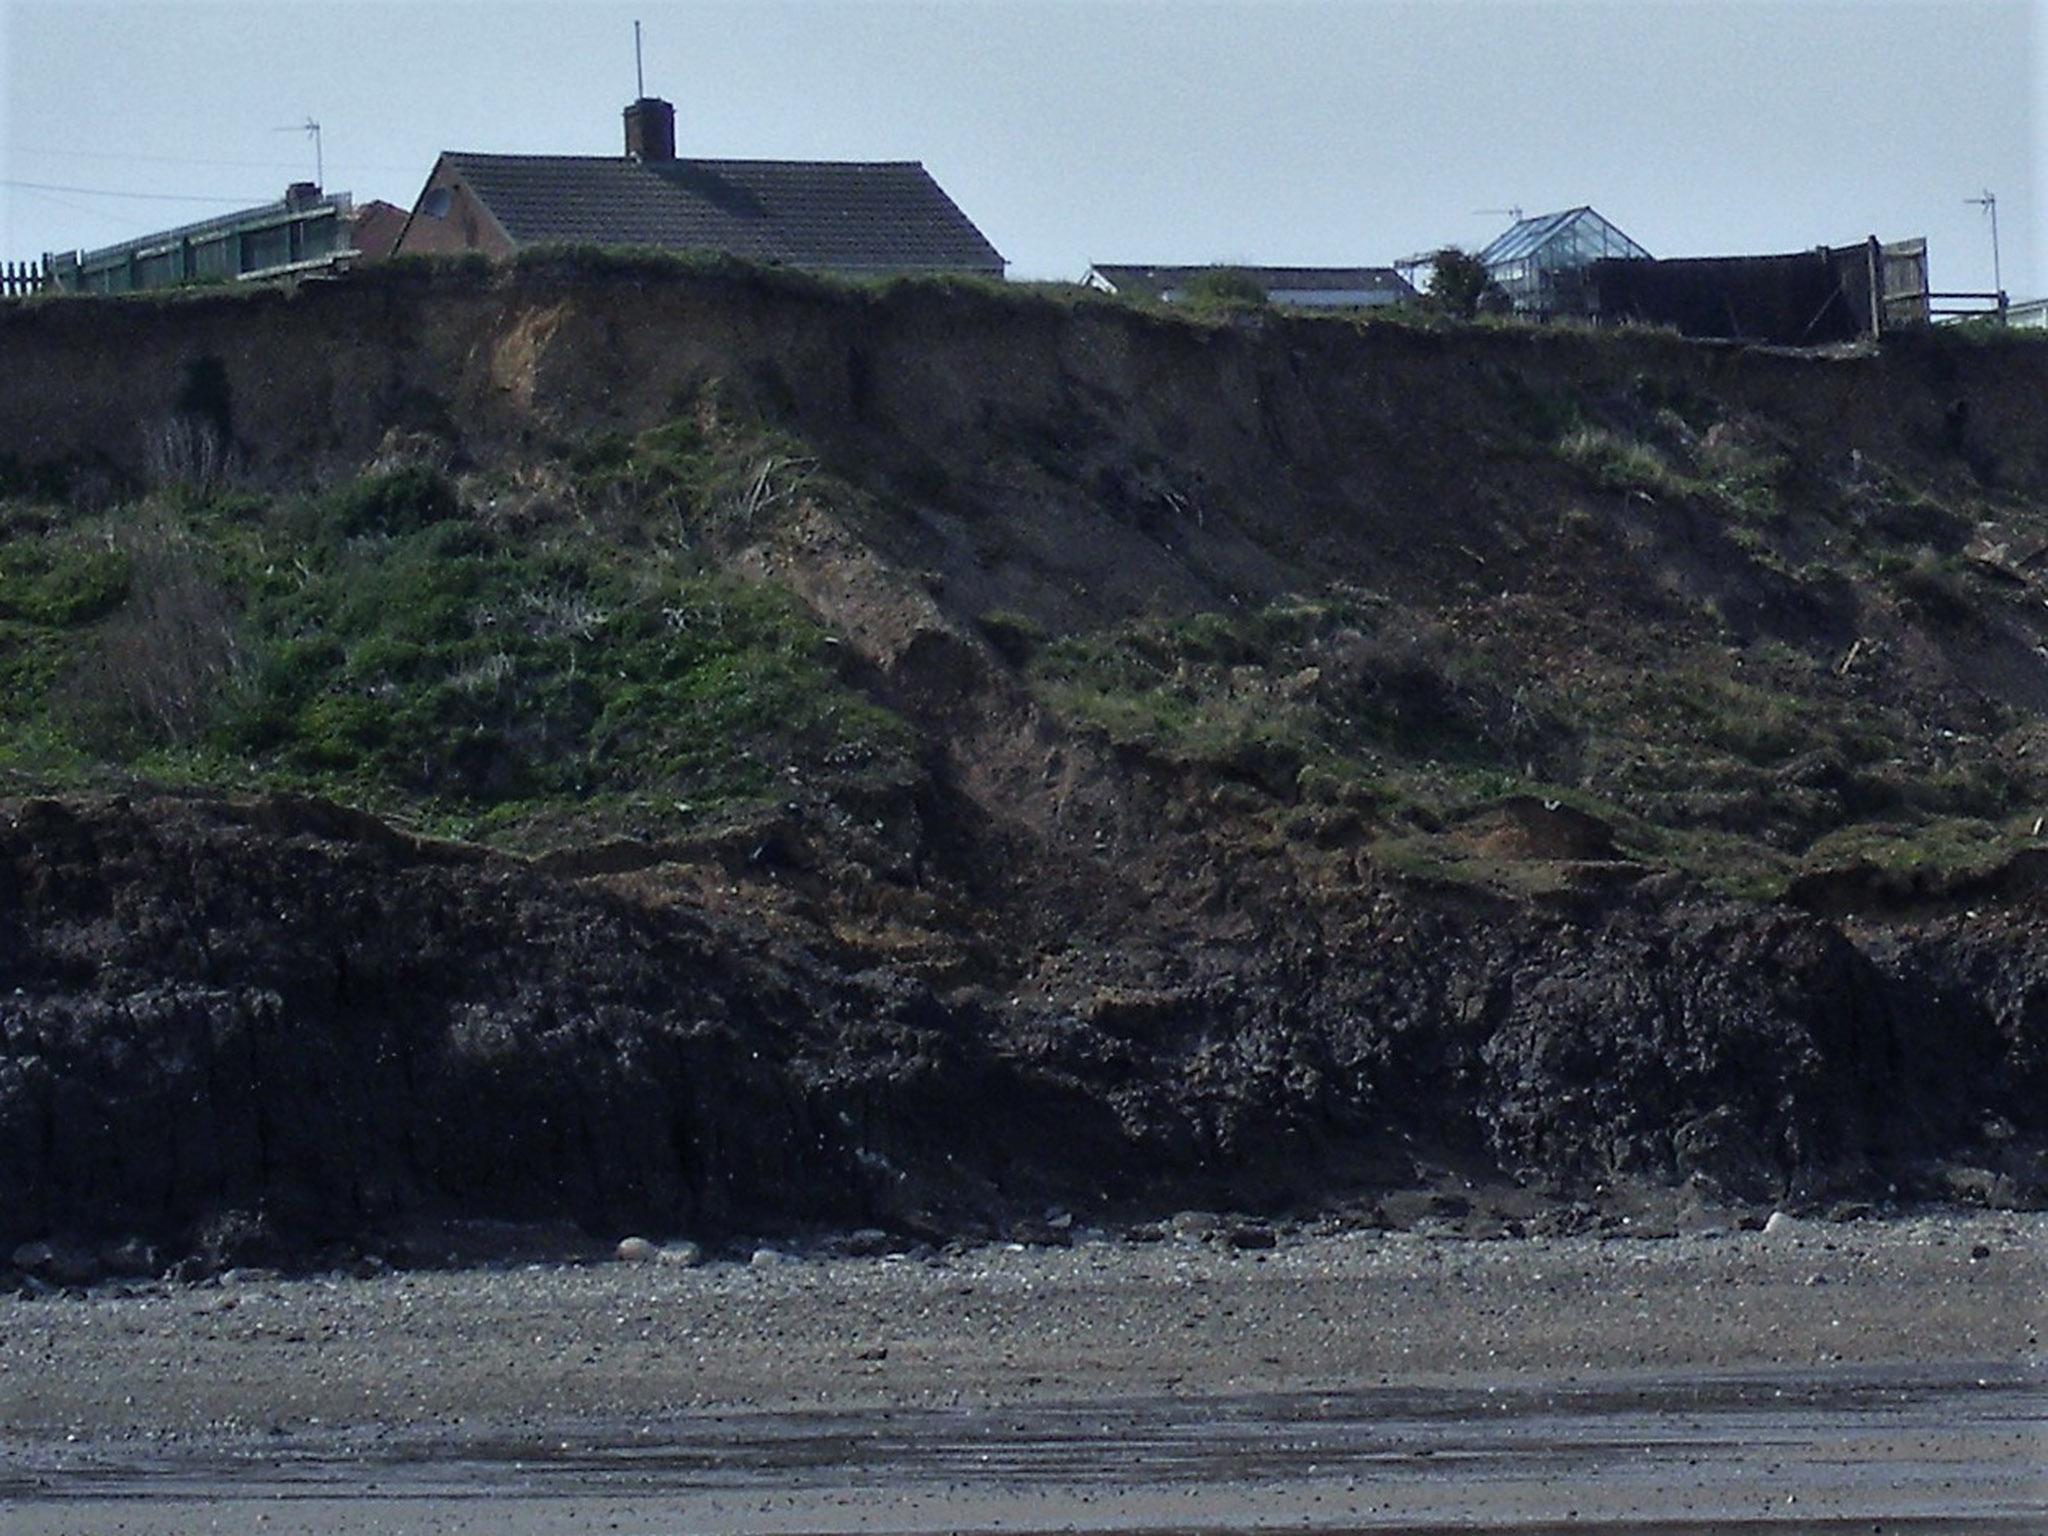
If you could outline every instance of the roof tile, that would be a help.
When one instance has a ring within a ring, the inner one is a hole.
[[[1001,275],[1003,259],[919,163],[708,160],[643,161],[612,157],[504,155],[450,152],[443,159],[485,204],[516,244],[579,243],[716,251],[757,260],[833,271],[971,270]]]

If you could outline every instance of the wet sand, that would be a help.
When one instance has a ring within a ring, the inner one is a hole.
[[[2040,1343],[2048,1285],[2048,1217],[2001,1215],[1796,1226],[1788,1232],[1491,1241],[1368,1232],[1285,1232],[1271,1253],[1239,1252],[1214,1237],[889,1259],[567,1267],[280,1281],[0,1303],[0,1520],[9,1532],[368,1531],[1481,1530],[1912,1530],[2039,1531],[2048,1523],[2048,1376]]]

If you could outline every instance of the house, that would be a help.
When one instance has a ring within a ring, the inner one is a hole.
[[[2038,329],[2048,329],[2048,298],[2037,298],[2008,304],[2005,311],[2007,324],[2015,327]]]
[[[383,261],[394,253],[408,216],[408,211],[379,199],[355,208],[353,217],[351,242],[363,262]]]
[[[1519,314],[1541,317],[1586,313],[1585,274],[1592,263],[1604,259],[1651,260],[1650,253],[1588,205],[1557,212],[1520,219],[1479,253],[1479,260]]]
[[[642,97],[624,111],[625,153],[619,156],[517,155],[448,151],[439,157],[397,241],[398,254],[482,253],[498,260],[538,244],[584,244],[723,253],[755,261],[847,275],[941,272],[1003,276],[1006,262],[919,163],[683,159],[675,155],[674,108],[664,100]]]
[[[1418,296],[1413,286],[1393,268],[1281,267],[1220,265],[1145,266],[1095,263],[1082,279],[1085,285],[1110,294],[1174,303],[1186,296],[1190,285],[1205,274],[1225,273],[1249,279],[1264,289],[1268,302],[1281,307],[1345,309],[1378,307],[1412,301]]]
[[[74,291],[113,293],[163,288],[186,282],[247,280],[334,271],[388,254],[400,210],[376,200],[357,208],[348,193],[325,194],[311,182],[293,183],[279,201],[189,224],[91,251],[54,253],[43,257],[50,287]]]

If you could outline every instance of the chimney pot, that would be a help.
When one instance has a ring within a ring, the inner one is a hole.
[[[675,159],[675,117],[673,105],[659,98],[642,97],[624,109],[625,150],[628,157],[640,161],[671,161]]]

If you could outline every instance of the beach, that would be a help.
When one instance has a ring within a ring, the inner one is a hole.
[[[2040,1339],[2048,1277],[2048,1217],[1996,1212],[1634,1236],[1493,1239],[1312,1225],[1253,1230],[1196,1215],[1138,1235],[1076,1232],[1071,1245],[823,1258],[768,1246],[693,1265],[654,1260],[292,1278],[244,1272],[204,1286],[141,1286],[0,1302],[1,1513],[16,1532],[224,1530],[1132,1530],[1601,1528],[1675,1532],[1739,1518],[1792,1528],[2035,1530],[2048,1515],[2048,1411]]]

